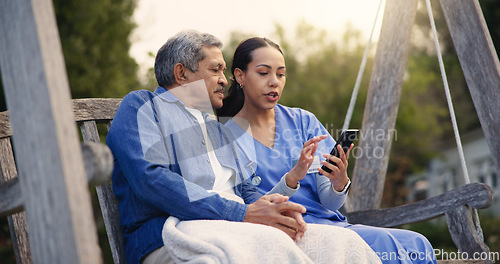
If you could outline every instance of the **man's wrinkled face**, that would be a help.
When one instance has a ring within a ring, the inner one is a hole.
[[[218,47],[204,47],[202,48],[206,55],[204,59],[199,62],[198,70],[195,72],[187,71],[186,76],[189,82],[191,82],[199,89],[203,82],[197,82],[203,80],[212,108],[217,109],[222,107],[224,95],[224,88],[227,84],[227,80],[224,74],[226,66],[222,53]]]

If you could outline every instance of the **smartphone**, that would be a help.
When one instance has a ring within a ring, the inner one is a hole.
[[[337,141],[330,154],[339,157],[337,146],[340,144],[345,154],[346,153],[351,145],[357,137],[360,130],[356,129],[349,129],[344,131],[343,131],[340,137]],[[323,164],[322,169],[329,173],[331,172],[331,170],[325,166]],[[336,165],[335,163],[329,160],[327,160],[330,164]]]

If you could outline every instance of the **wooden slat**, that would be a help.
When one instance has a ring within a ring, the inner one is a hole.
[[[111,152],[107,146],[103,144],[94,142],[82,143],[82,154],[84,159],[84,163],[86,167],[86,174],[88,183],[95,186],[104,184],[110,181],[113,165],[113,158]],[[11,178],[5,177],[2,169],[2,174],[0,180],[0,217],[23,211],[24,197],[22,194],[18,177]],[[4,158],[6,152],[0,151],[0,165],[4,168],[5,163],[2,162],[7,159]]]
[[[75,119],[77,122],[90,120],[97,121],[107,121],[113,119],[115,113],[118,107],[121,102],[121,98],[87,98],[83,99],[73,99],[73,108],[75,115]]]
[[[104,184],[96,187],[97,194],[107,233],[112,256],[115,264],[121,263],[125,263],[125,256],[123,234],[120,227],[120,223],[117,202],[113,192],[111,183],[109,180]],[[84,142],[100,142],[98,131],[95,121],[87,121],[80,124],[81,131]],[[108,128],[109,130],[110,121],[107,122]]]
[[[383,227],[392,227],[421,221],[433,218],[443,214],[454,208],[464,205],[468,205],[474,208],[480,208],[489,207],[493,200],[493,191],[489,186],[481,183],[472,183],[449,191],[443,194],[424,200],[410,204],[396,207],[382,209],[361,211],[351,212],[347,213],[348,223],[357,224],[362,224]]]
[[[23,198],[18,178],[4,182],[0,186],[0,216],[5,216],[10,215],[14,213],[19,212],[23,209]]]
[[[452,0],[440,0],[452,39],[472,98],[489,147],[494,162],[500,175],[500,137],[497,135],[500,128],[500,63],[485,21],[478,0],[472,0],[462,1]]]
[[[472,258],[476,252],[480,252],[489,253],[490,251],[488,247],[484,242],[478,235],[472,221],[472,216],[467,207],[463,205],[450,210],[446,214],[446,219],[448,224],[448,228],[452,239],[460,252],[465,252],[469,258]],[[490,261],[486,261],[482,263],[493,263]]]
[[[126,263],[125,258],[125,249],[124,245],[123,234],[120,225],[119,215],[116,198],[115,198],[112,187],[111,182],[108,181],[108,183],[96,187],[97,194],[107,233],[113,259],[115,264]]]
[[[24,211],[22,212],[16,213],[8,217],[8,222],[13,244],[14,252],[16,259],[16,263],[28,264],[32,263],[31,253],[29,245],[29,241],[27,228],[26,221],[26,215]]]
[[[0,112],[0,138],[9,137],[12,135],[11,128],[9,120],[9,116],[7,111],[3,112]]]
[[[29,264],[32,263],[27,231],[26,216],[25,212],[19,212],[14,214],[7,216],[8,223],[13,244],[13,248],[17,263]],[[17,171],[14,158],[10,137],[0,138],[0,183],[3,183],[7,181],[17,180]],[[22,199],[20,188],[13,187],[20,190],[13,192],[13,195],[18,197],[6,198],[0,198],[0,200],[5,201],[12,199],[14,203],[10,205],[0,206],[0,211],[10,211],[23,210],[22,203],[24,202]],[[4,193],[4,191],[0,192],[0,193]]]
[[[121,98],[87,98],[83,99],[72,99],[73,106],[73,110],[75,115],[75,119],[77,122],[81,122],[89,120],[106,122],[113,119],[115,113],[118,107],[121,102]],[[0,112],[0,138],[9,137],[12,135],[8,111],[3,111],[5,112]]]
[[[2,177],[0,178],[0,182],[3,180],[9,180],[13,179],[17,177],[17,171],[15,162],[10,138],[0,138],[0,163],[1,173]]]
[[[388,0],[386,4],[384,18],[373,67],[364,113],[359,144],[359,149],[363,153],[356,161],[353,173],[353,181],[349,198],[349,202],[346,206],[347,211],[374,209],[380,206],[394,130],[400,98],[401,90],[410,45],[410,37],[416,14],[418,0]]]
[[[100,142],[100,138],[98,132],[97,125],[95,121],[85,121],[80,124],[80,128],[82,136],[84,142]]]

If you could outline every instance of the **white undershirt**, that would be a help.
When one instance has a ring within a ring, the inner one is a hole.
[[[218,160],[215,153],[213,146],[209,137],[208,136],[206,127],[204,119],[202,114],[199,110],[191,108],[186,108],[197,120],[200,125],[204,138],[205,145],[207,149],[207,153],[209,157],[210,163],[214,172],[215,177],[215,181],[212,190],[207,190],[210,191],[217,192],[221,196],[227,199],[233,200],[241,203],[245,203],[244,202],[241,197],[237,196],[234,191],[233,187],[235,186],[235,171],[232,169],[221,165]]]

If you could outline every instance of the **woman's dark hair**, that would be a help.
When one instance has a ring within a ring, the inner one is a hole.
[[[233,75],[232,82],[227,95],[224,99],[222,108],[217,110],[217,115],[220,119],[226,117],[233,117],[240,111],[244,103],[244,93],[241,87],[234,77],[234,71],[238,68],[244,72],[246,72],[248,64],[252,61],[252,54],[254,50],[264,47],[274,47],[283,54],[281,48],[275,43],[268,39],[259,37],[253,37],[241,42],[236,49],[234,54],[231,68],[231,72]]]

